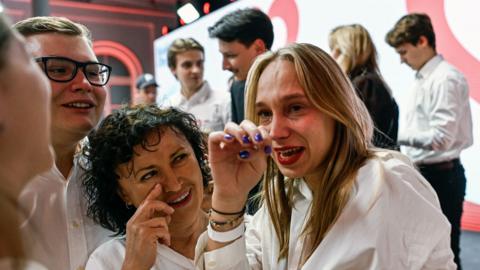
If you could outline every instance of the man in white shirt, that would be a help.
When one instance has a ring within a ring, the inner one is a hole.
[[[93,50],[90,32],[85,26],[73,22],[65,18],[51,17],[35,17],[18,22],[14,27],[24,36],[33,56],[51,83],[52,93],[51,111],[52,115],[52,143],[55,154],[55,163],[51,170],[39,175],[29,183],[20,196],[20,203],[26,214],[26,220],[21,224],[22,234],[26,236],[26,243],[33,252],[32,258],[42,263],[50,270],[83,269],[90,253],[108,238],[111,233],[97,225],[86,216],[87,212],[82,186],[83,167],[86,166],[81,154],[81,141],[95,127],[101,116],[106,96],[105,86],[109,79],[111,67],[98,62]]]
[[[439,198],[442,210],[452,225],[451,240],[451,246],[459,269],[461,269],[459,254],[460,221],[463,209],[466,181],[464,170],[459,158],[461,151],[472,145],[473,141],[471,112],[469,102],[468,85],[462,73],[443,59],[436,51],[435,34],[429,17],[424,14],[409,14],[400,19],[386,37],[387,43],[394,48],[400,56],[401,62],[406,64],[416,71],[416,79],[410,109],[406,111],[405,123],[399,132],[398,143],[404,146],[405,153],[415,162],[423,176],[427,179],[435,190]]]
[[[194,115],[201,130],[206,133],[213,131],[223,131],[225,124],[231,120],[231,103],[230,98],[227,92],[215,91],[211,89],[207,81],[204,80],[204,47],[193,38],[181,38],[173,41],[168,50],[167,57],[169,67],[172,73],[179,82],[181,86],[180,92],[172,97],[163,104],[163,106],[173,106],[181,109]]]

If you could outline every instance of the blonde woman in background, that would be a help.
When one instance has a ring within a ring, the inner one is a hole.
[[[17,199],[22,189],[34,175],[48,169],[52,164],[53,158],[49,148],[50,144],[50,116],[49,112],[50,96],[50,89],[46,79],[25,46],[24,39],[15,31],[11,30],[4,13],[0,12],[0,166],[0,207],[1,211],[0,228],[0,269],[45,269],[37,264],[29,261],[28,245],[23,247],[20,234],[19,224],[25,214],[18,204]]]
[[[223,132],[211,133],[209,137],[209,159],[214,185],[212,205],[207,232],[200,237],[197,246],[198,256],[197,267],[207,269],[429,269],[454,269],[453,256],[449,246],[450,225],[441,212],[437,198],[431,187],[404,156],[395,151],[375,150],[371,144],[372,124],[368,113],[335,60],[319,48],[308,44],[292,44],[275,52],[269,52],[256,59],[247,79],[246,106],[247,119],[239,125],[230,122]],[[243,220],[243,211],[248,193],[262,175],[264,204],[246,227]]]
[[[346,25],[335,27],[329,35],[329,44],[333,58],[337,61],[344,73],[348,75],[358,95],[365,104],[373,120],[375,127],[373,139],[373,144],[378,147],[398,150],[397,142],[399,109],[394,99],[388,86],[383,79],[379,70],[377,59],[377,52],[374,44],[367,30],[362,26],[358,24]]]

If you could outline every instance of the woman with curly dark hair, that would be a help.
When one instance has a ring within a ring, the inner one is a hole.
[[[89,135],[89,145],[84,150],[89,163],[84,182],[88,201],[88,213],[93,219],[104,227],[115,232],[117,237],[102,245],[91,255],[86,269],[194,269],[193,257],[198,236],[206,229],[208,219],[201,207],[203,196],[203,189],[207,185],[210,175],[206,159],[206,146],[204,138],[192,115],[173,108],[161,109],[153,105],[141,105],[130,108],[124,107],[114,112],[103,120],[98,129]]]

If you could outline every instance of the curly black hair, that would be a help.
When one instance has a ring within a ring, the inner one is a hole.
[[[124,106],[107,117],[100,123],[99,127],[88,135],[88,143],[82,151],[87,160],[87,166],[83,181],[88,207],[87,213],[95,222],[119,235],[124,235],[126,231],[126,224],[135,212],[135,208],[127,206],[118,193],[120,176],[116,172],[119,165],[132,161],[135,146],[140,145],[147,151],[151,151],[150,147],[158,145],[166,128],[170,129],[180,136],[184,136],[190,144],[199,163],[203,179],[203,185],[206,186],[211,178],[210,171],[206,159],[207,148],[205,136],[200,130],[193,115],[174,108],[161,109],[154,105],[139,105],[132,107]],[[147,136],[152,132],[158,132],[158,140],[152,143],[147,141]]]

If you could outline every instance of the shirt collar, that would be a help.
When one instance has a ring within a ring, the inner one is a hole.
[[[443,56],[438,54],[437,54],[428,61],[427,62],[415,75],[416,79],[423,79],[429,76],[435,69],[443,60]]]
[[[294,182],[294,186],[293,184],[294,191],[293,200],[304,199],[310,202],[313,198],[313,194],[312,192],[303,178],[298,178],[293,180]]]
[[[210,94],[210,89],[209,85],[207,81],[204,81],[202,86],[196,93],[191,96],[189,100],[187,100],[182,94],[181,96],[181,100],[180,105],[187,103],[191,105],[201,104],[207,100]]]

